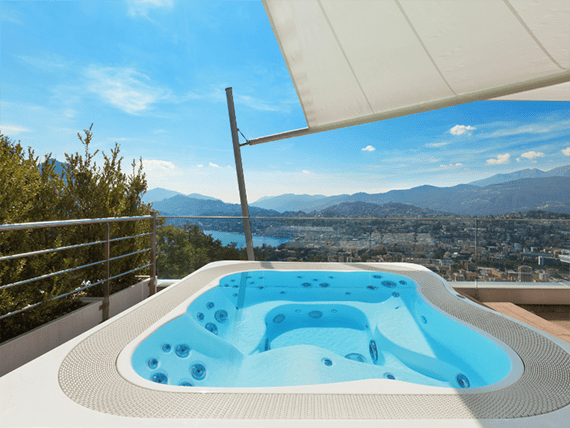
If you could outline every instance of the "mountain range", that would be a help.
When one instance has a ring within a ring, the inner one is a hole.
[[[207,196],[202,195],[197,193],[193,193],[188,195],[184,195],[183,193],[162,188],[155,188],[146,192],[142,197],[143,202],[148,203],[152,203],[157,202],[177,196],[185,196],[196,199],[204,200],[221,201],[219,199]]]
[[[317,212],[309,213],[312,215],[320,217],[327,217],[331,218],[338,217],[358,217],[363,218],[367,217],[382,218],[394,218],[398,217],[411,218],[430,218],[455,217],[456,215],[446,212],[437,211],[415,207],[415,206],[398,203],[386,203],[381,205],[365,202],[344,202]]]
[[[545,172],[537,169],[526,169],[507,174],[500,174],[481,180],[446,188],[425,185],[405,190],[397,190],[376,194],[358,193],[351,195],[346,194],[327,197],[322,195],[300,195],[286,194],[273,197],[264,197],[249,205],[281,212],[300,210],[306,212],[319,211],[343,202],[354,202],[359,201],[380,204],[388,202],[397,202],[437,210],[446,210],[451,200],[455,206],[457,199],[461,200],[465,209],[455,214],[468,214],[473,205],[462,199],[472,197],[478,199],[488,192],[479,192],[471,187],[485,188],[489,185],[507,183],[524,179],[558,177],[570,177],[570,165],[549,170]],[[519,207],[518,203],[510,204],[503,203],[503,206],[494,208],[489,206],[477,210],[473,215],[482,215],[509,212],[508,209],[520,210],[541,209],[537,204],[535,208],[529,208],[525,205]],[[495,189],[490,191],[496,194],[502,192]],[[539,197],[541,203],[553,201],[546,201]],[[503,192],[508,192],[507,188],[503,188]],[[521,187],[520,192],[524,192]]]
[[[537,210],[565,213],[570,213],[570,165],[545,172],[537,169],[528,169],[509,174],[499,174],[484,180],[448,187],[440,187],[425,185],[403,190],[396,190],[377,194],[359,193],[330,196],[318,195],[302,195],[286,194],[273,197],[264,197],[249,205],[251,216],[283,216],[292,217],[305,215],[316,216],[338,216],[357,217],[361,216],[384,217],[443,217],[451,215],[474,216],[496,215]],[[187,195],[175,192],[174,196],[153,202],[153,207],[163,215],[233,215],[241,215],[240,204],[228,204],[218,199],[195,194]],[[154,189],[146,193],[151,193],[150,199],[169,194],[167,189]]]
[[[497,174],[486,179],[478,180],[468,184],[484,187],[491,184],[496,184],[528,178],[538,178],[562,176],[566,177],[570,177],[570,165],[568,165],[544,171],[535,168],[531,169],[524,169],[508,174]]]
[[[175,196],[159,201],[153,203],[153,208],[163,215],[182,216],[199,216],[203,215],[222,216],[242,216],[240,204],[233,204],[225,203],[221,200],[212,198],[208,199],[191,197],[190,195],[177,194]],[[251,216],[264,216],[273,217],[281,215],[276,211],[250,206],[249,211]]]

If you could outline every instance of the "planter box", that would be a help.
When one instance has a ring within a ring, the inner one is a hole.
[[[26,333],[0,344],[0,377],[5,374],[27,363],[92,328],[102,322],[102,306],[103,298],[89,298],[83,300],[88,304],[81,308]],[[147,279],[110,296],[110,317],[114,316],[146,298],[149,294],[148,279]]]
[[[149,295],[149,280],[147,279],[141,281],[136,284],[118,292],[110,296],[110,301],[109,316],[112,317],[147,298]]]

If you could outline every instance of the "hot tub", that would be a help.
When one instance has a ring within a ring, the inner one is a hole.
[[[119,358],[119,369],[130,381],[160,390],[164,385],[205,388],[259,388],[325,384],[366,380],[391,380],[436,387],[477,390],[483,387],[501,387],[516,380],[522,374],[522,363],[514,351],[493,336],[448,316],[426,301],[417,282],[408,276],[385,271],[368,271],[252,270],[218,277],[184,302],[125,348]]]

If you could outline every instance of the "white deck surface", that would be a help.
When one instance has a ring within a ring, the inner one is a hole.
[[[0,378],[0,427],[129,427],[133,426],[154,427],[258,427],[266,426],[279,427],[297,426],[302,427],[344,427],[350,425],[382,427],[539,427],[570,427],[570,406],[538,416],[509,419],[416,419],[388,419],[381,421],[375,420],[353,419],[349,421],[341,419],[316,419],[308,418],[295,420],[274,418],[270,419],[235,419],[220,417],[213,419],[158,418],[144,418],[121,416],[111,413],[105,413],[87,408],[68,397],[61,388],[58,374],[65,359],[76,346],[113,323],[121,322],[123,318],[161,296],[169,290],[152,297],[104,323],[14,371]],[[551,336],[530,328],[548,339],[570,354],[570,345]],[[113,397],[120,408],[122,396]],[[258,264],[242,263],[253,268],[259,268]],[[526,397],[520,396],[520,401],[523,408]],[[381,268],[386,264],[373,266]],[[215,266],[227,265],[216,263]],[[314,264],[305,268],[313,268]]]

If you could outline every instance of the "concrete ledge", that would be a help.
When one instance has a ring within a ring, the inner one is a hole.
[[[551,305],[570,305],[570,287],[562,285],[537,285],[535,286],[511,284],[479,283],[476,288],[474,283],[451,283],[450,285],[459,292],[475,298],[481,302],[510,302],[516,304]]]
[[[26,333],[0,344],[0,377],[5,374],[27,363],[83,333],[102,322],[102,314],[101,309],[103,298],[86,298],[87,305],[48,323]],[[110,296],[110,318],[118,314],[145,299],[149,294],[148,279],[147,279]]]
[[[101,322],[100,301],[96,301],[48,323],[5,342],[0,345],[0,354],[2,357],[0,360],[0,376],[1,376],[27,363],[95,326]]]

